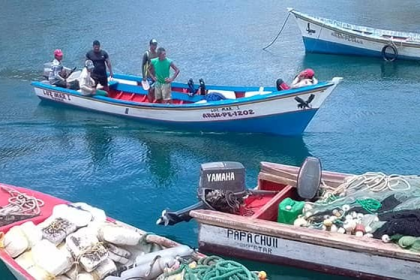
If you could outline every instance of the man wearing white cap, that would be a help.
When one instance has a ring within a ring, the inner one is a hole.
[[[100,95],[107,96],[107,92],[96,88],[96,84],[95,80],[92,79],[91,74],[95,67],[94,68],[94,63],[90,60],[86,60],[85,62],[85,66],[82,71],[78,79],[79,81],[80,91],[82,95],[87,96]]]

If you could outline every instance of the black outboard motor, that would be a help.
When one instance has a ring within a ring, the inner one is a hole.
[[[297,188],[298,195],[302,198],[307,200],[311,200],[315,198],[319,193],[321,183],[322,175],[322,168],[321,163],[319,159],[314,157],[307,157],[301,166],[298,173],[297,182],[296,188]]]
[[[193,218],[189,215],[190,211],[198,209],[209,209],[222,211],[225,210],[218,202],[223,201],[227,202],[233,209],[238,203],[247,193],[245,182],[245,168],[241,163],[235,162],[214,162],[212,163],[206,163],[201,165],[199,186],[197,191],[197,195],[200,201],[196,204],[175,212],[163,211],[161,216],[157,221],[157,225],[173,225],[183,221],[187,222]]]

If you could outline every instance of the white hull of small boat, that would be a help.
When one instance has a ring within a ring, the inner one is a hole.
[[[176,126],[182,128],[204,131],[262,133],[284,135],[301,135],[319,108],[340,82],[342,78],[334,78],[329,82],[325,82],[312,86],[278,92],[266,91],[254,92],[255,88],[229,88],[233,96],[239,92],[248,96],[239,98],[208,102],[204,103],[198,102],[193,103],[199,96],[189,97],[184,93],[173,92],[173,98],[179,98],[178,103],[169,105],[143,102],[138,101],[147,94],[140,86],[133,84],[138,77],[123,75],[114,75],[118,78],[110,88],[112,97],[97,96],[93,97],[86,97],[75,91],[52,86],[46,83],[38,82],[32,82],[36,95],[44,100],[49,100],[77,107],[131,118],[158,124]],[[132,100],[119,99],[119,92],[130,95]],[[173,87],[181,88],[183,84],[174,84]]]
[[[295,18],[302,35],[303,41],[307,52],[366,56],[381,57],[387,60],[401,59],[414,60],[420,60],[420,34],[378,29],[350,24],[324,18],[311,16],[299,12],[289,8],[289,12],[293,14]]]

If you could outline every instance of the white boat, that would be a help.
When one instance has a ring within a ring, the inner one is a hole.
[[[172,94],[173,104],[163,104],[149,103],[147,99],[147,93],[141,86],[141,77],[115,74],[113,80],[109,82],[109,91],[107,97],[103,96],[86,97],[77,91],[53,86],[46,82],[32,82],[36,94],[39,98],[82,108],[136,119],[153,123],[203,131],[262,133],[284,135],[301,135],[322,104],[342,80],[339,76],[327,82],[320,82],[315,85],[294,89],[278,91],[273,87],[244,87],[206,86],[206,93],[223,95],[224,100],[214,101],[206,101],[203,95],[189,96],[188,91],[188,84],[172,83]]]
[[[388,61],[392,61],[396,59],[416,60],[420,60],[420,34],[416,33],[395,31],[379,29],[351,24],[325,18],[312,16],[299,12],[289,7],[288,10],[295,18],[302,35],[306,52],[336,54],[353,55],[381,57]]]

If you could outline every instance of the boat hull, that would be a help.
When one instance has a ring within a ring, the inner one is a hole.
[[[245,231],[217,226],[201,224],[199,234],[199,248],[204,252],[244,258],[257,261],[283,265],[289,265],[321,272],[360,278],[379,279],[417,279],[420,272],[420,267],[419,263],[393,259],[388,257],[377,256],[365,253],[361,253],[343,250],[274,237],[256,232]],[[261,244],[264,239],[271,244]]]
[[[375,279],[417,279],[420,272],[420,262],[398,259],[365,252],[360,252],[320,245],[299,240],[287,239],[274,234],[270,234],[268,228],[264,226],[267,221],[258,221],[258,226],[247,227],[243,225],[232,228],[232,221],[222,222],[219,216],[217,224],[205,223],[197,216],[195,217],[200,226],[199,231],[199,249],[205,252],[249,259],[264,262],[283,265],[290,265],[321,272],[362,278]]]
[[[340,82],[342,78],[334,78],[330,83],[278,93],[272,93],[261,96],[256,96],[232,100],[225,100],[203,104],[167,105],[159,104],[141,103],[122,101],[100,96],[96,97],[86,97],[75,91],[55,87],[39,82],[33,82],[36,94],[39,98],[90,110],[132,118],[147,122],[203,131],[231,132],[262,133],[282,135],[301,135],[322,104]],[[310,95],[315,95],[309,107],[303,108],[299,107],[299,102],[295,99],[298,97],[307,101]]]
[[[26,280],[30,279],[31,280],[33,278],[30,278],[24,274],[20,272],[17,268],[7,262],[3,262],[11,273],[12,273],[14,277],[18,280]]]
[[[291,12],[295,17],[296,21],[301,32],[306,52],[314,53],[337,54],[377,57],[383,57],[383,50],[386,45],[391,45],[397,49],[397,59],[414,60],[420,60],[420,42],[392,39],[381,38],[381,36],[367,35],[362,32],[353,32],[349,30],[331,25],[326,24],[313,17],[310,17],[292,10]]]

